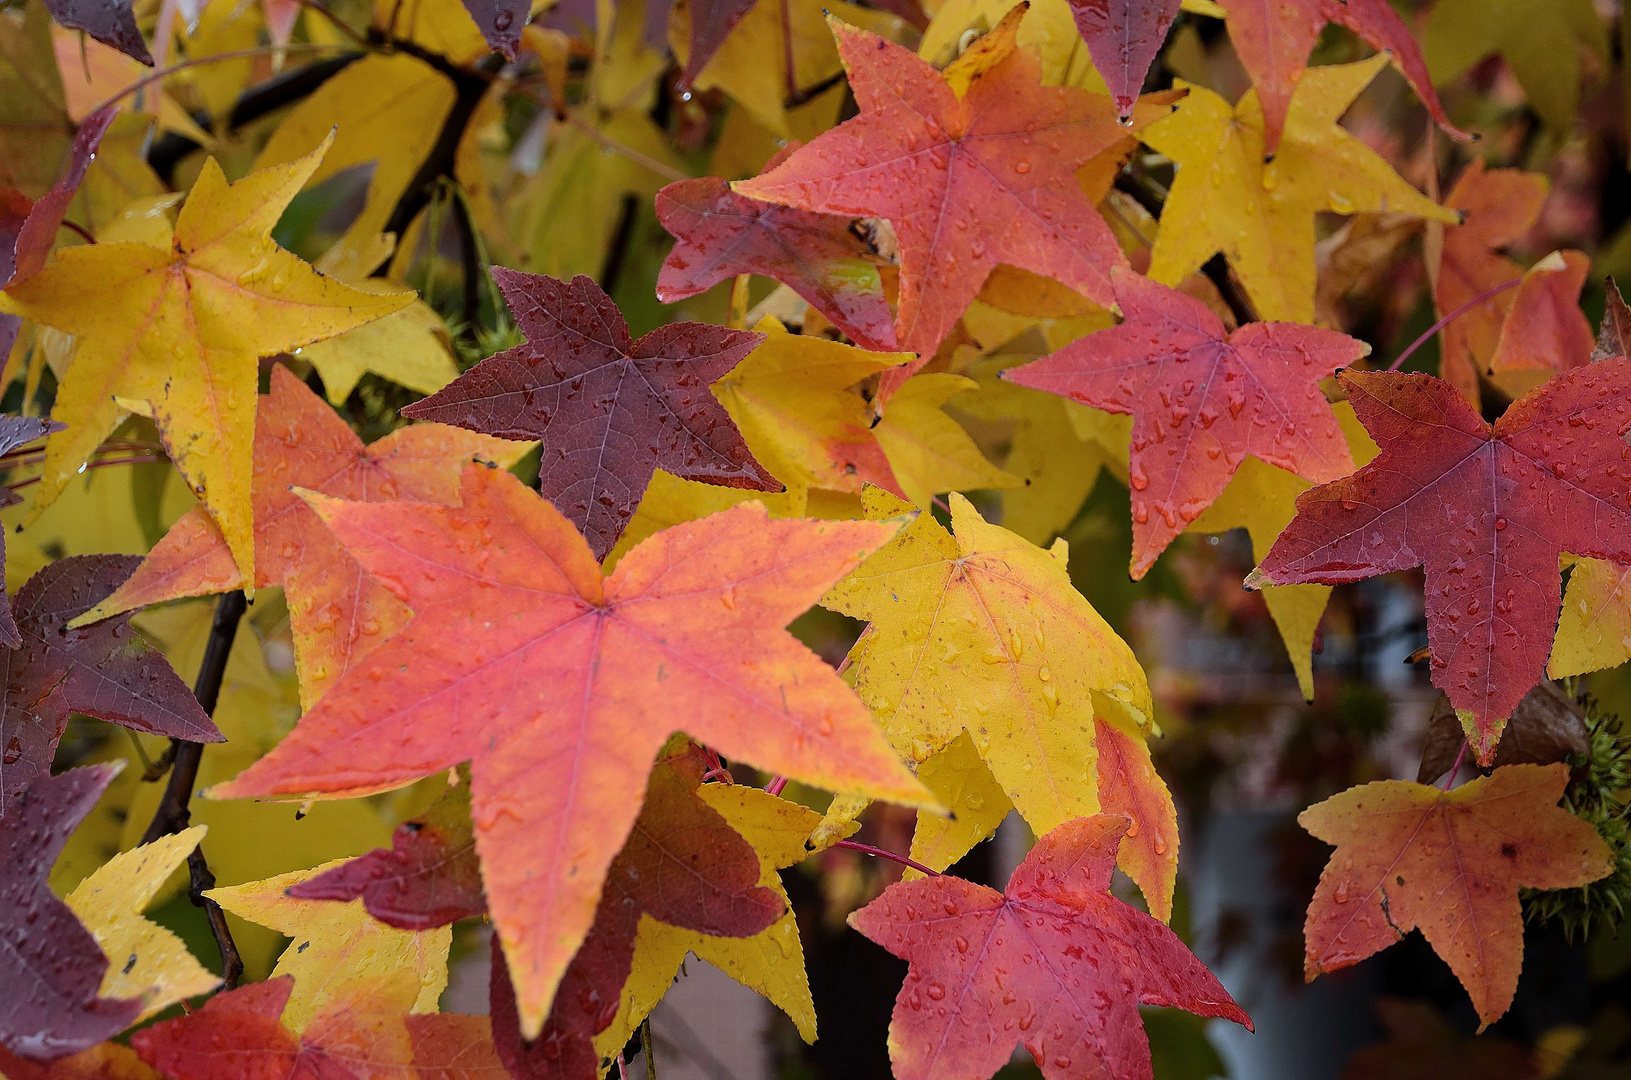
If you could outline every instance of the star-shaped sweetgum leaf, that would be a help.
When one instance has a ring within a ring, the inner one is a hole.
[[[435,424],[411,424],[366,446],[342,417],[281,363],[272,368],[270,393],[257,401],[251,493],[255,550],[254,587],[283,586],[288,601],[302,702],[309,706],[367,652],[406,622],[410,612],[357,564],[291,488],[295,487],[368,503],[395,500],[455,503],[461,469],[475,459],[510,467],[528,446]],[[76,622],[85,623],[161,602],[243,588],[247,583],[214,519],[200,507],[184,513],[120,587]]]
[[[693,296],[736,274],[753,273],[771,277],[788,286],[864,349],[888,352],[896,348],[894,327],[875,257],[868,244],[852,230],[853,217],[811,212],[735,194],[726,180],[710,178],[675,181],[656,193],[657,219],[677,240],[661,269],[656,286],[658,298],[667,304]],[[795,141],[767,161],[765,172],[777,166],[801,145]]]
[[[1490,762],[1506,718],[1543,675],[1558,623],[1561,596],[1560,553],[1631,563],[1631,448],[1622,438],[1631,426],[1631,403],[1622,391],[1631,379],[1631,360],[1611,359],[1560,374],[1517,401],[1492,426],[1447,383],[1430,375],[1347,371],[1337,376],[1381,453],[1352,475],[1299,495],[1296,515],[1246,584],[1343,583],[1424,566],[1432,678],[1454,705],[1481,764]]]
[[[143,1003],[138,999],[104,999],[97,995],[109,962],[94,938],[69,907],[50,890],[47,877],[72,832],[91,810],[119,770],[117,764],[82,767],[53,777],[43,775],[17,797],[0,822],[0,864],[7,868],[0,880],[0,982],[7,988],[0,998],[0,1046],[30,1061],[49,1062],[85,1049],[117,1034],[136,1019]]]
[[[756,850],[698,795],[708,764],[693,745],[660,760],[650,776],[643,807],[628,840],[609,869],[592,928],[567,969],[549,1017],[536,1040],[522,1039],[513,986],[500,953],[495,953],[490,982],[494,1040],[513,1076],[527,1080],[596,1080],[601,1063],[593,1038],[613,1023],[633,961],[637,933],[644,915],[673,927],[724,937],[745,938],[763,931],[784,914],[784,899],[760,884],[760,863]]]
[[[1447,793],[1425,784],[1394,780],[1375,782],[1349,789],[1301,812],[1297,821],[1314,836],[1336,847],[1307,912],[1305,969],[1308,979],[1353,965],[1418,929],[1466,987],[1483,1027],[1500,1017],[1511,1003],[1522,964],[1524,934],[1518,887],[1553,889],[1582,885],[1605,876],[1614,867],[1608,846],[1590,824],[1557,805],[1570,778],[1565,764],[1507,766]]]
[[[603,558],[622,534],[657,467],[684,478],[733,487],[776,492],[783,486],[753,459],[737,428],[708,388],[764,340],[761,334],[690,322],[667,324],[633,342],[617,305],[590,278],[580,275],[569,282],[496,267],[492,274],[528,341],[483,361],[442,390],[402,410],[404,416],[444,423],[501,438],[542,441],[539,489],[585,535],[596,558]]]
[[[30,784],[49,774],[55,751],[72,713],[81,713],[140,732],[201,742],[220,742],[224,738],[162,654],[138,636],[125,616],[81,628],[69,628],[68,623],[108,594],[139,564],[136,556],[99,555],[64,558],[43,568],[18,591],[15,604],[20,647],[0,652],[0,746],[0,820],[11,813],[16,801]]]
[[[1124,270],[1114,273],[1115,294],[1125,322],[1091,334],[1040,360],[1004,371],[1002,378],[1114,413],[1133,414],[1129,475],[1134,537],[1131,574],[1141,579],[1162,551],[1220,495],[1247,454],[1320,483],[1352,473],[1353,461],[1339,424],[1320,387],[1320,381],[1368,353],[1368,346],[1336,331],[1293,323],[1252,322],[1229,334],[1218,317],[1199,300]]]
[[[897,1080],[984,1080],[1006,1064],[1017,1042],[1031,1052],[1046,1080],[1148,1080],[1152,1075],[1150,1052],[1137,1007],[1142,1004],[1174,1007],[1251,1026],[1251,1022],[1218,981],[1167,926],[1108,894],[1119,842],[1129,825],[1126,818],[1109,814],[1071,820],[1043,836],[1011,876],[1005,894],[955,877],[939,876],[891,885],[882,896],[849,917],[850,925],[910,965],[892,1015],[888,1042]]]
[[[1128,263],[1114,236],[1074,176],[1081,166],[1168,111],[1173,95],[1147,99],[1135,109],[1130,127],[1120,125],[1110,99],[1075,88],[1042,85],[1040,61],[1030,49],[1015,45],[1022,4],[943,74],[909,50],[872,33],[829,19],[861,113],[804,146],[773,170],[731,186],[743,195],[817,212],[889,219],[896,232],[901,272],[896,334],[900,348],[931,357],[998,263],[1009,264],[1062,282],[1105,307],[1114,304],[1108,271]]]
[[[605,874],[639,812],[627,789],[647,773],[660,748],[679,729],[733,758],[832,790],[862,790],[909,804],[933,801],[893,754],[862,704],[835,673],[782,629],[898,529],[900,523],[773,520],[754,502],[662,531],[627,552],[604,580],[584,540],[558,511],[506,472],[470,465],[457,507],[405,502],[357,504],[310,494],[306,498],[361,565],[415,612],[411,620],[336,683],[274,751],[213,793],[216,797],[351,796],[391,789],[469,760],[477,848],[490,908],[517,987],[523,1033],[537,1036],[570,958],[589,931]]]

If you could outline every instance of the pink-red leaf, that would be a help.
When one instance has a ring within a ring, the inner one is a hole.
[[[1460,714],[1480,762],[1489,762],[1505,720],[1544,672],[1562,602],[1558,555],[1565,553],[1631,563],[1631,449],[1621,437],[1631,428],[1630,360],[1612,359],[1558,375],[1514,403],[1492,427],[1443,380],[1420,374],[1348,371],[1339,375],[1360,420],[1382,449],[1378,457],[1352,475],[1301,494],[1297,514],[1247,583],[1343,583],[1423,565],[1432,675]]]
[[[911,965],[893,1011],[889,1042],[896,1080],[985,1080],[1007,1062],[1017,1042],[1029,1049],[1047,1080],[1147,1080],[1152,1074],[1150,1052],[1138,1012],[1139,1004],[1179,1007],[1202,1016],[1223,1017],[1250,1027],[1252,1022],[1205,967],[1166,926],[1108,894],[1118,846],[1129,824],[1125,817],[1103,814],[1070,821],[1042,837],[1010,879],[1006,893],[944,875],[890,886],[881,897],[849,917],[852,926]]]
[[[736,274],[754,273],[774,278],[794,290],[863,349],[892,352],[896,347],[893,318],[884,296],[882,282],[867,244],[851,229],[852,217],[801,210],[737,195],[723,179],[705,178],[673,182],[657,193],[655,206],[659,221],[678,241],[661,267],[657,283],[657,297],[667,304],[692,296]],[[773,168],[798,148],[796,141],[768,162],[765,169]]]
[[[1119,114],[1124,119],[1130,116],[1152,63],[1164,43],[1180,7],[1180,0],[1071,0],[1071,8],[1078,29],[1087,45],[1095,67],[1106,82]]]
[[[707,66],[731,32],[746,16],[758,0],[688,0],[689,29],[689,45],[687,62],[678,84],[679,89],[687,90]]]
[[[1003,372],[1004,380],[1058,394],[1093,407],[1134,416],[1129,467],[1134,534],[1132,576],[1140,579],[1168,544],[1217,498],[1248,454],[1317,482],[1331,481],[1352,471],[1354,460],[1319,382],[1369,352],[1364,344],[1332,330],[1281,322],[1253,322],[1229,334],[1219,319],[1200,301],[1127,271],[1114,273],[1115,296],[1126,321],[1082,338],[1047,357]]]
[[[507,439],[541,439],[540,492],[583,532],[598,560],[614,546],[658,467],[683,478],[762,491],[779,491],[782,485],[752,457],[737,428],[708,388],[764,340],[761,334],[695,323],[666,324],[634,342],[617,306],[590,278],[580,275],[570,282],[495,267],[493,274],[528,342],[484,360],[441,391],[402,410],[403,415],[440,422]]]
[[[0,821],[0,982],[0,1045],[25,1059],[47,1063],[103,1042],[134,1021],[141,1011],[141,1000],[103,999],[97,995],[109,962],[94,938],[65,903],[51,892],[47,879],[70,834],[94,806],[119,769],[114,764],[78,768],[53,778],[43,776],[17,797]]]
[[[760,886],[760,860],[752,846],[697,794],[707,765],[694,745],[659,762],[650,777],[643,808],[631,834],[609,870],[593,927],[567,970],[550,1015],[537,1039],[523,1040],[512,986],[501,953],[495,953],[491,979],[491,1012],[498,1053],[517,1080],[595,1080],[600,1064],[592,1041],[616,1016],[633,960],[635,940],[642,914],[674,927],[722,937],[749,937],[767,928],[784,913],[783,901],[771,890]]]
[[[1068,87],[1043,86],[1038,57],[1014,44],[1015,23],[992,30],[989,60],[960,98],[947,78],[908,49],[866,31],[830,20],[861,114],[819,136],[776,168],[732,187],[745,195],[817,212],[889,219],[897,235],[901,273],[896,333],[901,348],[931,357],[997,263],[1006,263],[1060,281],[1106,307],[1114,303],[1108,273],[1128,263],[1113,235],[1075,179],[1075,170],[1167,111],[1171,96],[1137,106],[1131,126],[1118,124],[1114,105],[1103,96]]]
[[[141,562],[136,556],[99,555],[64,558],[40,570],[17,594],[15,609],[20,648],[0,652],[0,673],[5,678],[0,693],[0,819],[6,817],[29,784],[47,775],[71,713],[82,713],[141,732],[203,742],[219,742],[224,738],[162,654],[142,640],[129,625],[128,615],[70,630],[66,624],[112,592]]]

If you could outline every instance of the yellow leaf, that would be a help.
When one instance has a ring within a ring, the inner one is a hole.
[[[344,997],[359,981],[390,978],[403,969],[417,974],[417,992],[410,1011],[417,1013],[435,1012],[447,980],[447,957],[451,939],[451,926],[420,932],[397,930],[368,915],[361,899],[345,902],[295,899],[284,894],[288,888],[332,868],[337,862],[233,887],[212,889],[206,894],[229,912],[294,938],[273,969],[273,976],[293,975],[294,987],[282,1018],[284,1025],[299,1034],[330,1002]]]
[[[1548,668],[1548,675],[1555,679],[1618,666],[1631,658],[1631,568],[1600,560],[1579,559],[1571,572]]]
[[[463,64],[487,55],[490,50],[471,16],[460,0],[416,0],[410,7],[397,0],[374,0],[374,14],[376,24],[430,52],[442,55],[456,64]]]
[[[864,480],[893,487],[894,480],[874,429],[872,408],[852,387],[866,379],[911,360],[912,354],[870,352],[822,338],[789,334],[776,318],[767,316],[754,327],[768,339],[712,387],[713,392],[729,413],[756,458],[786,485],[859,492]]]
[[[1604,67],[1610,57],[1604,22],[1591,0],[1439,0],[1433,5],[1423,37],[1423,55],[1435,85],[1449,82],[1490,54],[1500,52],[1536,111],[1548,127],[1562,135],[1572,126],[1581,93],[1580,47],[1585,46]]]
[[[1312,323],[1316,283],[1315,216],[1320,213],[1392,212],[1456,224],[1459,216],[1424,197],[1397,175],[1385,160],[1339,126],[1337,120],[1388,61],[1386,53],[1358,63],[1309,68],[1292,97],[1284,136],[1273,163],[1264,164],[1263,114],[1254,90],[1234,108],[1212,91],[1178,81],[1190,91],[1172,115],[1143,129],[1140,139],[1177,162],[1178,172],[1161,217],[1148,276],[1175,287],[1217,252],[1223,252],[1243,284],[1258,315],[1265,319]]]
[[[252,48],[259,44],[259,36],[265,25],[260,4],[243,3],[239,0],[210,0],[199,15],[196,28],[185,40],[184,52],[189,61]],[[177,74],[176,81],[190,85],[196,89],[206,112],[213,117],[227,118],[240,93],[253,77],[255,57],[244,57],[236,60],[219,60],[187,69]]]
[[[1256,561],[1260,561],[1294,516],[1296,497],[1313,486],[1309,481],[1248,455],[1222,494],[1185,530],[1194,533],[1219,533],[1235,528],[1247,528]],[[1308,584],[1264,587],[1264,599],[1288,650],[1304,699],[1313,700],[1312,645],[1331,591],[1329,586]],[[1357,468],[1370,462],[1379,450],[1357,419],[1351,404],[1345,401],[1333,405]]]
[[[78,31],[56,26],[52,38],[69,114],[76,123],[125,88],[147,74],[149,69],[129,56]],[[215,141],[195,123],[186,110],[159,84],[151,87],[141,103],[145,108],[140,110],[134,97],[123,98],[122,108],[131,111],[147,111],[155,117],[160,128],[185,136],[202,146],[210,146]]]
[[[834,795],[827,809],[811,832],[807,842],[809,848],[814,851],[820,851],[830,847],[839,840],[848,838],[860,829],[859,817],[871,803],[871,799],[864,794],[852,792],[841,792]]]
[[[69,146],[74,131],[52,49],[52,20],[43,3],[31,3],[10,9],[0,23],[0,184],[12,187],[34,200],[47,192],[58,180],[60,164]]]
[[[822,599],[823,606],[871,623],[851,654],[857,689],[899,754],[924,764],[967,732],[977,754],[1033,829],[1041,834],[1070,819],[1100,812],[1095,715],[1140,731],[1148,729],[1152,707],[1147,681],[1132,652],[1069,582],[1064,541],[1045,551],[981,519],[966,498],[951,495],[954,536],[924,513]],[[869,517],[887,517],[910,508],[878,490],[864,493]],[[1158,891],[1153,883],[1140,882],[1148,894]]]
[[[1093,64],[1072,15],[1069,0],[1034,0],[1020,23],[1015,42],[1035,49],[1042,63],[1042,80],[1045,85],[1067,85],[1107,95],[1109,90]],[[955,60],[966,32],[972,31],[982,34],[994,29],[1019,0],[949,0],[937,9],[918,47],[918,54],[936,67],[945,68]]]
[[[137,1022],[154,1015],[175,1002],[212,991],[221,981],[193,957],[182,940],[173,933],[141,916],[174,870],[181,865],[203,837],[207,827],[198,825],[114,857],[82,882],[65,898],[68,905],[91,932],[110,961],[99,994],[110,998],[142,998],[143,1006]]]
[[[413,294],[370,295],[323,277],[272,241],[268,232],[320,160],[326,144],[298,162],[261,171],[230,185],[211,158],[179,214],[171,248],[129,243],[83,245],[62,250],[43,271],[6,291],[2,307],[79,337],[71,372],[59,387],[52,416],[68,426],[48,440],[35,512],[50,504],[121,418],[114,395],[148,401],[174,461],[220,527],[245,578],[253,574],[250,485],[258,358],[328,338],[408,305]]]
[[[404,53],[369,56],[350,64],[304,99],[283,120],[256,160],[257,169],[292,162],[332,137],[332,146],[304,183],[316,184],[349,168],[372,163],[373,171],[364,205],[339,243],[356,245],[383,232],[394,209],[431,150],[457,96],[452,81],[421,60]]]
[[[948,817],[920,809],[910,851],[911,859],[936,870],[945,870],[993,832],[1014,806],[980,755],[970,734],[966,731],[919,766],[917,776],[953,814]],[[907,877],[921,876],[915,871],[907,870]]]
[[[911,376],[889,400],[885,414],[872,429],[904,494],[920,507],[927,507],[936,492],[1022,487],[1025,481],[990,464],[962,427],[941,408],[953,396],[976,388],[975,380],[943,372]]]
[[[697,90],[721,89],[749,112],[759,123],[783,139],[796,138],[806,141],[835,124],[843,99],[842,89],[836,87],[802,109],[788,110],[789,81],[785,43],[790,35],[794,70],[791,82],[802,91],[837,77],[843,71],[825,15],[898,41],[908,25],[897,16],[837,0],[821,3],[759,0],[739,22],[694,82]],[[686,0],[676,0],[668,22],[669,42],[682,68],[689,57],[690,17]],[[783,12],[790,16],[790,31],[784,28]]]
[[[695,955],[761,995],[788,1015],[807,1043],[816,1039],[816,1019],[795,915],[789,908],[775,924],[749,938],[726,938],[678,929],[643,915],[640,921],[631,972],[624,986],[618,1015],[611,1026],[594,1039],[601,1058],[614,1057],[666,992],[687,953]],[[804,844],[819,818],[813,811],[752,786],[715,784],[702,786],[697,793],[758,851],[761,862],[760,886],[773,890],[785,905],[790,903],[777,871],[802,861],[811,853]]]
[[[757,501],[763,504],[772,518],[806,517],[807,488],[792,486],[784,493],[771,493],[732,488],[679,478],[659,468],[654,474],[634,516],[617,543],[603,562],[602,570],[608,574],[615,568],[616,562],[634,546],[658,532],[677,524],[702,518],[747,501]]]

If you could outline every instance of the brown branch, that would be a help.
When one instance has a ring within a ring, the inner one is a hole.
[[[203,751],[202,743],[172,738],[173,762],[163,798],[140,843],[145,844],[186,829],[190,823],[190,802],[193,795]],[[193,693],[206,713],[214,715],[226,666],[247,601],[242,590],[220,596]],[[236,985],[244,967],[221,908],[203,894],[216,884],[200,848],[195,848],[188,858],[190,883],[189,896],[195,906],[203,907],[221,954],[224,985],[229,989]]]

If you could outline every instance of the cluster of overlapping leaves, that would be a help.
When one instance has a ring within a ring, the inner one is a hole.
[[[1439,0],[1426,27],[1428,54],[1384,0],[837,3],[718,0],[656,4],[174,2],[91,6],[61,0],[0,10],[0,324],[20,411],[0,428],[17,517],[2,645],[0,1068],[8,1077],[491,1074],[588,1078],[610,1070],[689,952],[709,960],[817,1033],[798,934],[778,872],[847,837],[871,799],[919,808],[908,877],[850,917],[855,928],[911,963],[889,1039],[899,1077],[988,1077],[1022,1044],[1049,1078],[1150,1075],[1139,1004],[1251,1022],[1169,928],[1180,849],[1176,809],[1149,753],[1156,709],[1139,659],[1072,585],[1062,530],[1104,469],[1128,484],[1135,579],[1183,533],[1249,529],[1261,588],[1307,694],[1315,632],[1332,585],[1423,566],[1431,667],[1478,763],[1494,764],[1504,727],[1537,683],[1624,662],[1631,637],[1631,368],[1622,342],[1631,314],[1614,305],[1597,344],[1576,303],[1589,261],[1561,251],[1525,269],[1498,253],[1539,214],[1543,180],[1474,161],[1440,204],[1336,123],[1391,57],[1442,131],[1460,140],[1433,87],[1502,49],[1548,123],[1568,123],[1580,73],[1531,70],[1519,12]],[[1305,810],[1304,827],[1338,847],[1307,916],[1308,976],[1351,965],[1420,927],[1490,1023],[1509,1007],[1523,956],[1518,888],[1567,889],[1609,876],[1616,855],[1592,825],[1561,807],[1569,767],[1526,762],[1447,788],[1385,780]],[[1441,377],[1379,369],[1318,303],[1317,218],[1335,212],[1421,234],[1445,328]],[[1237,102],[1152,69],[1179,14],[1220,20],[1254,87]],[[492,922],[491,1018],[438,1013],[453,923]],[[1014,809],[1040,838],[1003,893],[942,874]],[[177,886],[181,866],[225,962],[225,983],[142,911]],[[865,626],[836,671],[785,630],[818,604]],[[1305,67],[1327,22],[1382,51],[1353,63]],[[1583,2],[1543,32],[1600,49],[1603,28]],[[293,937],[265,980],[233,989],[241,954],[270,963],[278,933]],[[655,275],[624,264],[666,231],[674,243]],[[131,731],[73,746],[75,713]],[[1108,893],[1117,866],[1137,885],[1144,911]],[[109,1040],[200,994],[203,1007]],[[790,795],[835,793],[823,816]]]

